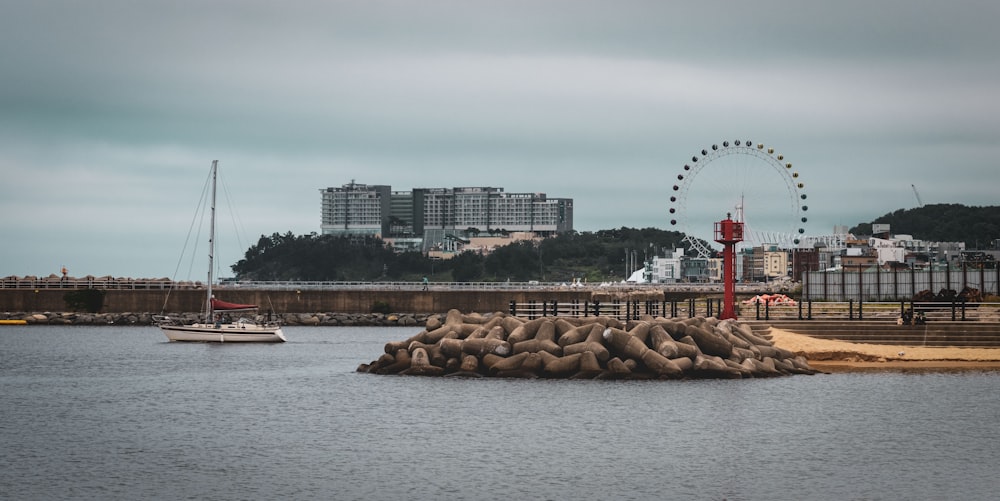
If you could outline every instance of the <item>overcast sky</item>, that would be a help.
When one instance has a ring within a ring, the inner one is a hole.
[[[765,0],[757,2],[532,0],[528,1],[218,1],[0,0],[0,172],[4,186],[0,194],[0,276],[56,274],[64,264],[74,276],[176,277],[181,253],[211,161],[218,159],[242,227],[244,248],[219,252],[226,266],[262,234],[320,232],[320,189],[354,181],[406,190],[415,187],[496,186],[511,192],[538,192],[575,199],[575,229],[586,231],[626,226],[671,229],[668,197],[684,164],[703,148],[740,138],[772,146],[794,164],[809,197],[808,234],[829,234],[836,223],[851,226],[917,204],[914,184],[923,202],[997,206],[1000,150],[1000,3],[993,1],[819,1]],[[687,212],[721,220],[729,205],[713,202],[710,206],[688,203]],[[712,184],[708,166],[690,186],[704,189]],[[200,262],[193,278],[204,277]]]

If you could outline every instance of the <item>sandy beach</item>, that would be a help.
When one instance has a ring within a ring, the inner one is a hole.
[[[909,346],[865,344],[815,338],[780,329],[772,328],[770,334],[775,345],[804,356],[814,368],[826,372],[839,372],[867,370],[1000,370],[1000,348],[919,347]]]

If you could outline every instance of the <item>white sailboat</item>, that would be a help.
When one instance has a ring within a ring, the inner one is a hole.
[[[212,187],[209,250],[209,263],[206,298],[206,314],[202,322],[186,323],[179,319],[166,316],[157,316],[153,318],[170,341],[217,342],[223,343],[235,342],[277,343],[286,341],[279,322],[264,319],[259,313],[258,305],[230,303],[218,300],[213,296],[213,276],[216,211],[216,194],[217,160],[213,160],[211,170]],[[248,317],[241,316],[235,321],[231,319],[231,314],[248,314]]]

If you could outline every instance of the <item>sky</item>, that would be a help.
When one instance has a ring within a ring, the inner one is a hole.
[[[393,188],[487,186],[575,199],[574,227],[581,232],[624,227],[672,229],[669,196],[683,165],[704,148],[742,138],[774,148],[793,164],[808,196],[807,235],[822,235],[922,203],[997,205],[1000,156],[1000,3],[989,1],[756,1],[430,0],[264,1],[0,0],[0,240],[0,276],[48,275],[66,267],[70,275],[184,279],[190,267],[182,257],[211,161],[217,159],[243,235],[232,250],[220,251],[216,259],[230,265],[263,234],[320,232],[320,189],[349,183],[390,184]],[[689,186],[699,199],[689,199],[680,217],[719,219],[732,207],[711,195],[715,182],[708,163]],[[779,196],[750,191],[764,205]],[[747,157],[751,169],[769,170]]]

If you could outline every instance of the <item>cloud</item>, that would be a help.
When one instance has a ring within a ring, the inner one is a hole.
[[[164,276],[172,265],[210,161],[219,158],[250,235],[319,231],[319,189],[355,181],[403,188],[447,186],[494,186],[576,199],[576,228],[590,230],[623,226],[668,228],[667,199],[674,178],[690,155],[714,143],[741,138],[774,146],[793,162],[804,179],[810,202],[810,231],[828,232],[834,224],[852,225],[916,204],[910,184],[916,185],[925,201],[993,205],[993,183],[1000,126],[998,34],[992,25],[1000,6],[978,1],[926,5],[903,1],[808,3],[769,0],[749,6],[717,1],[683,2],[570,0],[482,2],[453,1],[135,2],[98,0],[91,2],[24,2],[9,6],[0,22],[0,56],[5,62],[5,79],[0,91],[0,169],[6,185],[19,187],[0,199],[5,216],[1,230],[26,236],[0,253],[0,275],[37,273],[72,246],[83,267],[114,275]],[[709,219],[720,209],[714,204],[703,209]]]

